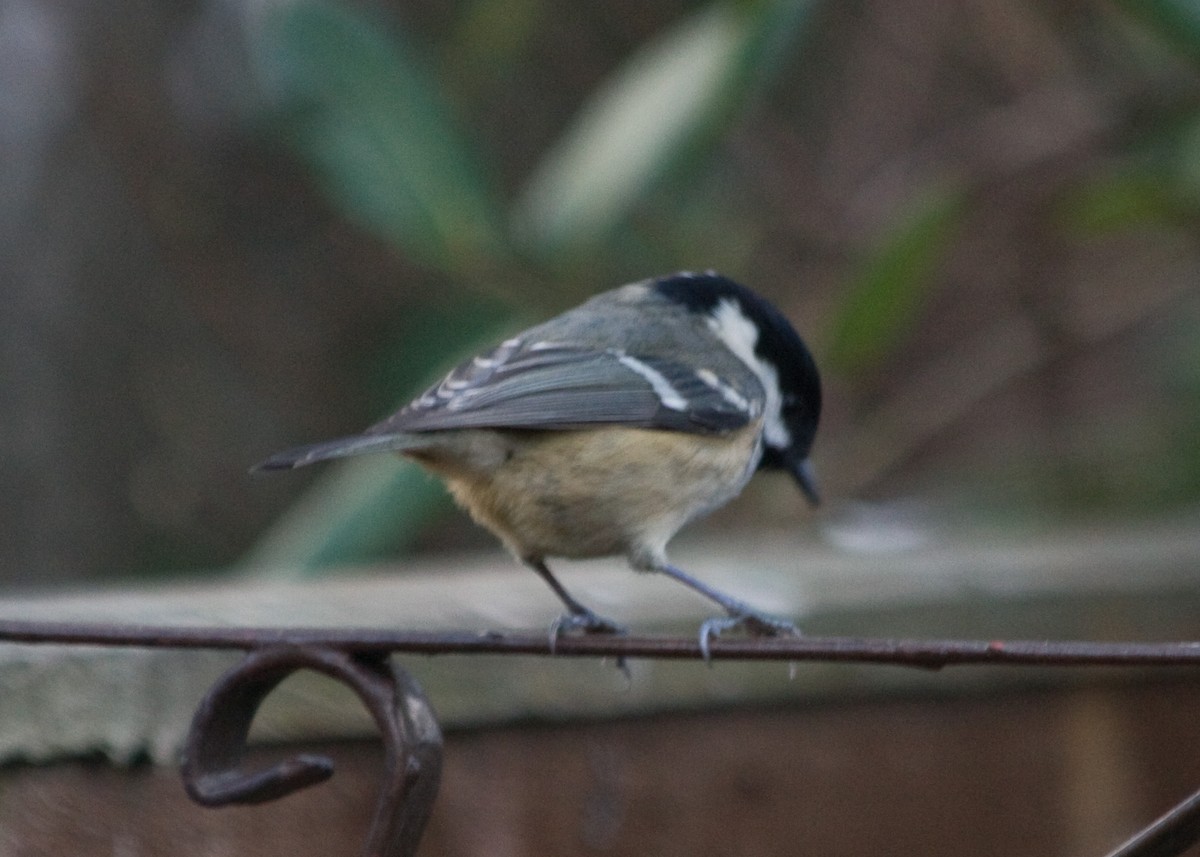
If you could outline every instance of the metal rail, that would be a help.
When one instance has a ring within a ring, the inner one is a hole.
[[[681,659],[815,661],[887,664],[933,670],[962,665],[996,665],[1052,667],[1200,666],[1200,642],[1164,643],[1116,643],[1081,641],[918,640],[828,637],[720,638],[708,641],[707,652],[699,639],[661,636],[558,636],[522,633],[413,632],[370,629],[304,629],[118,625],[0,620],[0,642],[19,644],[64,644],[111,647],[242,650],[247,655],[209,690],[195,714],[186,741],[182,767],[183,785],[191,798],[204,806],[266,802],[329,779],[333,762],[322,756],[301,753],[260,772],[242,770],[247,734],[260,705],[282,680],[298,670],[315,670],[349,686],[368,709],[381,733],[385,752],[384,778],[364,847],[366,857],[409,857],[414,854],[435,799],[441,770],[442,737],[431,707],[416,682],[390,659],[394,653],[433,655],[497,654],[570,657],[644,658]],[[1200,841],[1200,793],[1196,792],[1105,857],[1174,857]]]

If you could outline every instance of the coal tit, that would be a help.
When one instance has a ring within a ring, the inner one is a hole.
[[[701,626],[701,641],[737,625],[756,635],[793,632],[795,628],[709,586],[666,561],[665,545],[685,523],[733,499],[758,469],[780,469],[791,473],[810,502],[818,501],[808,460],[821,408],[821,386],[813,358],[794,328],[774,306],[747,288],[714,272],[673,274],[607,291],[464,362],[407,406],[361,434],[285,451],[267,459],[255,469],[290,469],[319,461],[372,452],[395,451],[442,477],[456,500],[549,585],[569,611],[555,627],[612,633],[619,626],[587,609],[564,588],[545,563],[548,557],[584,558],[623,554],[635,570],[667,574],[719,605],[726,614]]]

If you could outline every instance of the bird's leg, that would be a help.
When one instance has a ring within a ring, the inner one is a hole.
[[[706,662],[710,660],[709,645],[710,640],[733,628],[743,628],[753,636],[799,635],[799,631],[791,621],[762,612],[738,599],[734,598],[707,584],[681,569],[666,563],[654,564],[653,569],[674,579],[719,605],[727,613],[726,617],[715,617],[704,622],[699,629],[699,640],[701,651]]]
[[[555,620],[550,629],[551,643],[562,633],[578,629],[586,633],[626,633],[626,628],[594,612],[575,599],[556,578],[541,558],[531,559],[524,560],[547,584],[567,608],[568,613]]]

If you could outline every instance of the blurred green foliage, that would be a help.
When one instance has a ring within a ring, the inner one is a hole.
[[[1193,63],[1200,64],[1200,5],[1193,0],[1119,0],[1119,5],[1132,17],[1143,23],[1148,30],[1183,54]]]
[[[1162,171],[1137,168],[1100,177],[1078,186],[1063,200],[1060,210],[1063,226],[1081,236],[1095,236],[1127,229],[1141,228],[1149,224],[1173,222],[1186,211],[1188,200],[1180,196]]]
[[[861,374],[878,366],[896,346],[900,338],[913,327],[928,291],[939,284],[935,269],[953,240],[965,206],[965,195],[959,188],[931,189],[924,199],[915,200],[889,233],[881,237],[864,258],[857,273],[846,282],[841,302],[832,316],[833,327],[826,362],[826,367],[850,376]]]
[[[461,132],[424,60],[381,25],[340,4],[309,1],[276,6],[269,14],[256,47],[257,69],[267,97],[284,124],[287,141],[310,166],[327,194],[347,215],[387,239],[422,264],[463,277],[475,275],[503,252],[500,209],[477,153]]]
[[[776,58],[798,33],[806,19],[809,4],[791,2],[725,3],[705,6],[638,51],[581,109],[574,122],[530,177],[514,208],[515,230],[518,239],[540,259],[550,264],[575,248],[597,244],[627,220],[631,212],[662,179],[696,167],[701,156],[746,104],[751,92],[777,65]]]

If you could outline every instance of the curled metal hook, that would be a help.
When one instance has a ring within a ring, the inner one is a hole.
[[[183,785],[191,799],[208,807],[273,800],[328,779],[334,771],[331,760],[319,755],[299,754],[261,771],[241,770],[250,726],[262,702],[289,674],[309,668],[350,686],[368,709],[381,732],[385,753],[384,779],[364,849],[365,857],[409,857],[414,853],[433,805],[440,779],[442,738],[434,713],[414,679],[383,655],[352,654],[336,649],[302,645],[281,645],[253,651],[218,680],[196,710],[187,739],[182,766]]]

